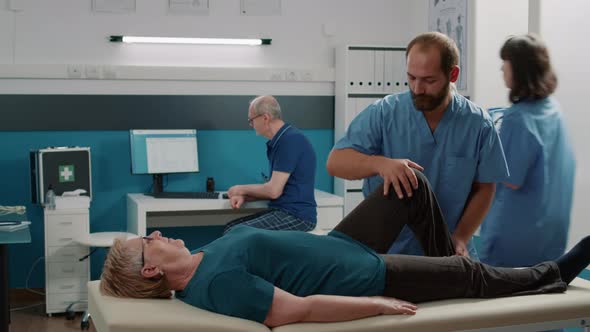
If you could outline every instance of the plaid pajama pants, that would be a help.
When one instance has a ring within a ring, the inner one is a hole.
[[[309,231],[315,229],[315,223],[302,220],[283,210],[277,209],[269,209],[257,213],[230,221],[225,227],[224,234],[228,232],[233,227],[239,225],[245,225],[253,227],[271,230],[286,230]]]

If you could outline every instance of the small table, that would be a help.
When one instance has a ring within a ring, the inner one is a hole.
[[[76,242],[82,245],[90,247],[112,247],[113,241],[117,238],[122,238],[126,240],[137,237],[139,236],[136,234],[124,232],[96,232],[88,234],[84,237],[74,239]]]
[[[26,227],[12,232],[0,231],[0,308],[0,332],[9,332],[10,317],[9,296],[9,275],[8,266],[9,268],[8,259],[8,245],[12,244],[31,243],[31,238],[29,228],[27,225]]]

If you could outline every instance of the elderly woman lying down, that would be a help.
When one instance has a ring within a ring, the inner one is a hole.
[[[203,247],[190,252],[182,241],[164,237],[157,231],[146,237],[127,240],[116,240],[107,257],[101,279],[101,290],[103,294],[121,297],[154,298],[170,297],[174,289],[177,298],[193,306],[219,313],[261,322],[271,327],[298,322],[320,322],[343,321],[378,315],[415,314],[418,302],[454,298],[484,298],[565,291],[568,284],[590,263],[590,237],[585,238],[568,253],[556,260],[521,269],[492,267],[454,254],[454,247],[430,185],[421,173],[417,172],[411,183],[415,189],[412,196],[401,199],[391,189],[389,195],[383,195],[383,188],[373,193],[345,218],[326,237],[295,231],[271,231],[241,226]],[[411,229],[421,244],[427,256],[383,255],[405,225]]]

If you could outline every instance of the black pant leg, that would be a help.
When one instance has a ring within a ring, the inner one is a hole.
[[[446,224],[434,193],[426,177],[420,171],[414,171],[418,179],[418,188],[413,191],[413,196],[399,199],[391,187],[388,196],[384,196],[382,186],[373,192],[342,220],[334,229],[365,244],[379,253],[386,253],[400,233],[404,226],[408,225],[421,244],[426,255],[433,256],[448,256],[454,254],[454,247]]]
[[[455,298],[487,298],[555,292],[564,292],[567,286],[560,278],[559,270],[554,262],[542,263],[530,268],[496,268],[461,256],[439,257],[431,257],[400,255],[383,255],[386,265],[386,284],[384,295],[401,299],[416,303],[437,300]]]

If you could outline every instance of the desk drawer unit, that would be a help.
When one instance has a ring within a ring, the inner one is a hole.
[[[53,279],[53,278],[49,280],[48,285],[47,292],[52,294],[69,293],[87,293],[87,286],[88,278],[69,278]]]
[[[82,311],[86,310],[87,306],[87,292],[83,293],[72,293],[54,294],[46,297],[47,308],[46,312],[49,314],[54,313],[65,312],[65,308],[67,308],[72,303],[74,311]]]
[[[58,210],[45,210],[45,259],[46,293],[46,314],[65,312],[71,303],[75,311],[85,310],[87,306],[87,293],[86,284],[89,280],[89,263],[88,259],[80,262],[79,259],[88,254],[89,249],[76,243],[76,239],[83,237],[89,233],[89,214],[88,209],[62,209]]]
[[[88,247],[82,246],[76,245],[78,246],[69,246],[65,247],[55,246],[48,246],[45,259],[49,262],[75,262],[89,253]]]

